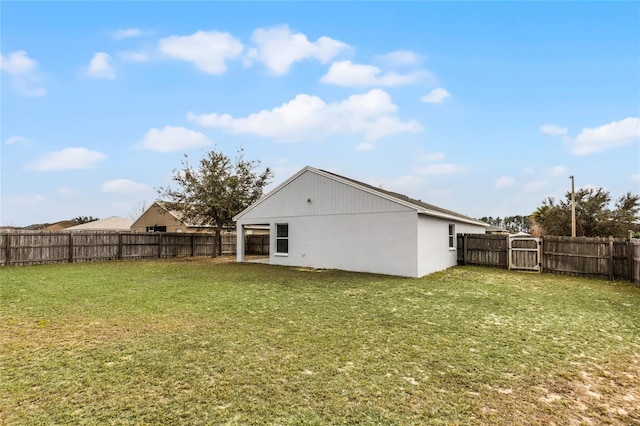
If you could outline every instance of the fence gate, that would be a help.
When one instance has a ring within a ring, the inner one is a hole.
[[[540,272],[541,268],[541,244],[539,238],[525,237],[513,237],[509,239],[509,269],[528,270]]]

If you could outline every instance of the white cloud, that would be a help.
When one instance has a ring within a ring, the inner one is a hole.
[[[131,28],[129,29],[121,29],[114,31],[113,35],[112,35],[115,40],[120,40],[128,38],[143,36],[143,31],[137,28]]]
[[[56,193],[57,193],[64,196],[68,196],[77,195],[78,193],[78,191],[69,187],[63,186],[64,187],[59,187],[56,189]]]
[[[374,89],[364,94],[352,95],[340,102],[326,103],[320,97],[303,94],[297,95],[294,99],[270,110],[265,110],[251,114],[243,118],[235,118],[228,114],[213,113],[197,115],[190,112],[187,116],[189,120],[203,126],[219,128],[229,133],[242,134],[251,134],[263,137],[273,138],[281,142],[296,142],[308,140],[320,140],[336,135],[361,135],[369,145],[382,137],[405,132],[422,132],[422,126],[415,120],[403,122],[394,114],[397,108],[387,93],[379,89]]]
[[[306,35],[301,33],[292,33],[287,25],[264,29],[256,29],[252,36],[252,41],[255,46],[249,50],[245,59],[248,65],[254,62],[263,62],[274,75],[283,75],[288,73],[290,68],[295,62],[312,58],[326,64],[340,53],[350,48],[346,43],[324,36],[320,37],[314,42],[309,41]]]
[[[513,186],[515,182],[515,178],[505,176],[501,176],[496,182],[495,184],[495,188],[498,189],[502,189],[507,188]]]
[[[6,141],[6,144],[29,144],[29,140],[27,138],[19,136],[11,136],[13,137],[9,137]]]
[[[10,53],[8,57],[0,56],[0,68],[8,73],[12,75],[16,75],[29,73],[35,70],[37,66],[37,62],[34,60],[28,57],[26,51],[18,51]]]
[[[434,153],[426,152],[422,152],[419,156],[419,160],[431,162],[434,161],[439,161],[443,159],[445,155],[441,152],[432,152]]]
[[[640,181],[640,174],[635,174],[631,176],[631,179],[636,181]]]
[[[551,176],[557,177],[566,175],[567,173],[567,171],[566,167],[562,166],[554,166],[550,171]]]
[[[603,151],[614,148],[630,145],[640,141],[640,117],[629,117],[620,121],[616,121],[594,128],[584,128],[574,141],[570,141],[571,151],[574,155],[581,155],[590,154]]]
[[[426,72],[415,72],[403,75],[392,71],[385,73],[378,67],[371,65],[355,64],[348,60],[342,61],[334,62],[327,73],[320,79],[323,83],[349,87],[358,86],[392,86],[405,85],[414,83],[426,75]]]
[[[371,142],[361,142],[356,146],[355,151],[363,152],[375,150],[375,143]]]
[[[397,51],[391,52],[379,58],[383,61],[383,62],[392,67],[409,66],[417,64],[419,60],[420,56],[414,52],[403,50],[399,50]]]
[[[137,146],[138,148],[164,152],[181,151],[196,148],[203,147],[212,143],[207,136],[202,133],[191,130],[184,127],[165,126],[163,129],[152,128],[147,131],[143,140]]]
[[[416,169],[417,172],[421,174],[436,175],[449,174],[460,173],[466,171],[468,167],[453,164],[451,163],[440,163],[421,167]]]
[[[6,201],[12,205],[18,204],[23,205],[32,205],[42,203],[45,199],[44,195],[36,194],[28,194],[24,195],[20,195],[8,197]]]
[[[38,63],[34,60],[28,57],[27,53],[21,50],[10,53],[7,57],[0,54],[0,69],[10,75],[12,83],[17,92],[25,96],[41,96],[47,93],[42,84],[43,77],[38,68]]]
[[[102,153],[79,147],[67,148],[61,150],[48,153],[44,157],[32,164],[29,168],[38,171],[53,171],[64,170],[87,169],[93,168],[98,162],[103,160],[107,157]]]
[[[145,192],[151,189],[148,185],[127,179],[116,179],[107,181],[102,185],[101,190],[102,192],[131,194]]]
[[[115,79],[115,71],[111,63],[111,59],[110,55],[104,52],[96,52],[91,60],[87,69],[87,74],[92,77],[106,79]]]
[[[530,193],[538,192],[542,190],[546,184],[546,182],[541,180],[529,182],[523,186],[523,192]]]
[[[540,127],[540,131],[543,133],[551,135],[566,135],[567,133],[567,128],[566,128],[551,124],[545,124]]]
[[[123,52],[118,52],[118,56],[124,60],[126,61],[133,62],[145,62],[149,60],[149,55],[145,53],[141,52],[133,51],[121,51]]]
[[[163,53],[173,58],[191,62],[196,65],[199,69],[207,73],[217,75],[225,73],[227,69],[226,61],[237,57],[243,52],[244,48],[243,44],[228,33],[213,31],[205,32],[201,30],[189,36],[171,36],[160,40],[158,44],[158,50]]]
[[[446,89],[442,88],[433,89],[428,95],[422,96],[421,101],[428,103],[434,103],[439,104],[447,98],[450,97],[450,93]]]

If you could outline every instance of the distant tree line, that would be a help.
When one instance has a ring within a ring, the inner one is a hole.
[[[87,223],[99,220],[99,218],[91,216],[79,216],[73,219],[72,220],[72,221],[77,223],[78,225],[81,224]]]
[[[640,236],[640,197],[629,192],[617,199],[611,208],[611,197],[609,191],[602,188],[583,188],[575,191],[576,236],[593,237],[610,237],[625,238],[629,236],[629,231]],[[571,192],[567,192],[565,199],[557,202],[551,197],[544,200],[531,216],[532,230],[534,235],[555,235],[562,236],[571,235]]]
[[[490,217],[484,217],[479,219],[493,226],[504,229],[510,233],[514,233],[521,232],[530,233],[531,227],[531,216],[515,215],[517,216],[508,216],[503,218],[497,217],[496,218]]]

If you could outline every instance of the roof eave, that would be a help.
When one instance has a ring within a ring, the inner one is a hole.
[[[456,216],[434,211],[429,210],[425,210],[419,211],[418,214],[433,217],[452,220],[454,221],[466,223],[479,226],[488,227],[489,225],[481,221],[476,220],[472,218],[467,218],[459,216]]]

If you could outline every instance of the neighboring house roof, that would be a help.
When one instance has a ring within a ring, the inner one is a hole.
[[[133,221],[122,217],[117,216],[113,216],[105,219],[93,221],[67,228],[66,230],[73,231],[86,231],[93,230],[97,231],[116,230],[128,231],[133,223]]]
[[[486,223],[465,215],[417,200],[401,194],[386,190],[346,177],[330,172],[308,166],[302,169],[255,203],[234,217],[233,219],[236,220],[278,191],[302,174],[306,172],[312,172],[367,192],[401,204],[405,206],[416,210],[418,214],[448,219],[454,219],[463,222],[483,226],[490,226]]]
[[[501,232],[503,233],[507,233],[509,232],[505,229],[504,228],[491,225],[486,228],[486,232],[488,233],[492,232],[497,233]]]
[[[214,226],[200,224],[186,223],[183,219],[183,215],[180,211],[169,209],[169,203],[164,201],[156,201],[156,203],[163,209],[185,225],[185,226],[193,228],[211,228]]]
[[[202,225],[186,223],[183,219],[183,215],[179,211],[175,210],[169,208],[170,203],[163,201],[158,200],[154,202],[132,225],[133,226],[143,217],[145,213],[155,206],[156,206],[165,212],[184,225],[190,228],[211,228],[214,226],[208,225]]]
[[[18,229],[31,231],[33,230],[46,231],[57,231],[67,229],[70,227],[75,226],[77,222],[70,220],[65,220],[57,222],[50,224],[51,223],[43,224],[34,224]]]

